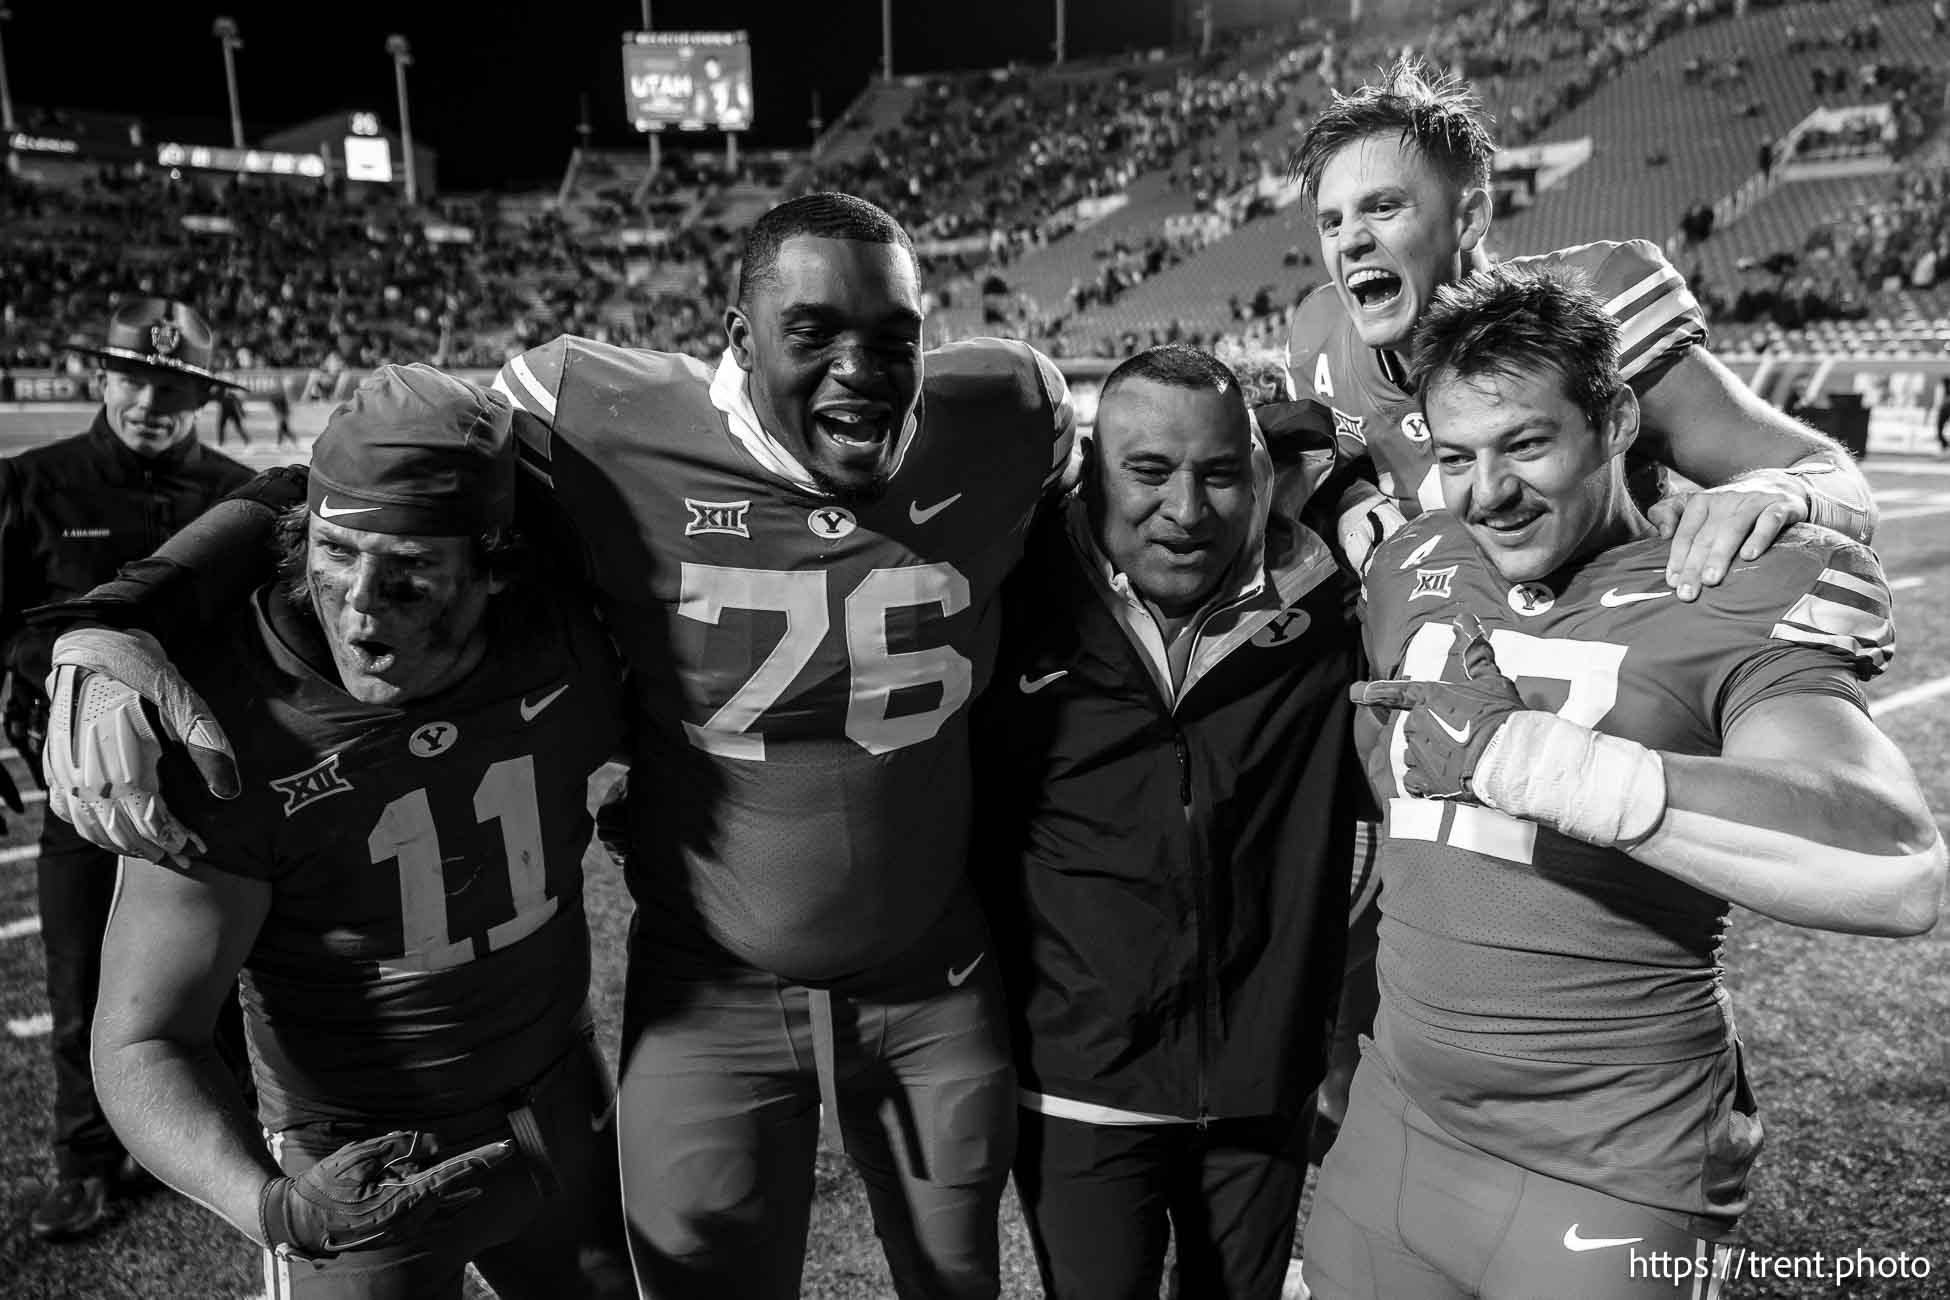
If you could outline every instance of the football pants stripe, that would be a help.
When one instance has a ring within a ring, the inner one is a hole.
[[[1729,1244],[1722,1243],[1712,1248],[1710,1275],[1704,1282],[1701,1300],[1719,1300],[1722,1293],[1723,1284],[1732,1265],[1735,1248]]]

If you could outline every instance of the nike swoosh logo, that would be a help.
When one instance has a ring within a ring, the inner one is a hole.
[[[1563,1244],[1567,1250],[1578,1253],[1633,1244],[1643,1241],[1644,1237],[1620,1238],[1586,1238],[1579,1235],[1579,1224],[1573,1224],[1566,1231],[1563,1238]]]
[[[1617,588],[1611,588],[1601,595],[1600,602],[1602,606],[1614,608],[1639,602],[1658,599],[1675,594],[1671,591],[1620,594]]]
[[[525,698],[520,703],[519,709],[523,722],[530,722],[569,689],[569,684],[565,684],[532,703]]]
[[[1418,547],[1397,567],[1401,570],[1406,570],[1422,563],[1436,548],[1442,539],[1438,536],[1429,539]]]
[[[1019,678],[1019,688],[1024,695],[1033,694],[1040,691],[1068,673],[1068,669],[1060,669],[1044,676],[1032,679],[1025,674]]]
[[[1464,724],[1460,731],[1449,724],[1439,715],[1430,710],[1430,715],[1435,721],[1438,726],[1458,744],[1467,744],[1473,729],[1473,720]]]
[[[960,500],[964,493],[959,492],[929,507],[923,509],[918,502],[911,502],[909,511],[911,521],[916,525],[924,524],[934,517]]]
[[[951,987],[959,987],[964,984],[981,962],[986,955],[985,951],[980,954],[965,967],[958,970],[951,967],[946,974]]]
[[[322,500],[318,508],[318,512],[321,517],[328,519],[373,512],[384,508],[380,506],[346,508],[334,508],[327,499]]]

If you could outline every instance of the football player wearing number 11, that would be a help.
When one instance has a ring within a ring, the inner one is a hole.
[[[95,1074],[107,1116],[143,1165],[266,1247],[266,1291],[277,1300],[458,1300],[470,1259],[505,1300],[571,1300],[630,1287],[620,1248],[611,1249],[606,1288],[579,1258],[584,1240],[619,1222],[611,1144],[598,1130],[610,1096],[588,1025],[589,938],[580,899],[588,775],[620,747],[621,672],[594,617],[549,597],[519,572],[520,541],[511,530],[515,460],[511,406],[499,395],[419,366],[381,368],[330,419],[313,452],[309,505],[296,506],[284,524],[285,569],[188,661],[188,675],[234,736],[242,794],[222,804],[194,781],[168,783],[171,806],[194,838],[168,866],[127,857],[108,929],[94,1043]],[[250,1115],[209,1051],[210,1021],[239,975],[260,1106]],[[69,716],[98,712],[125,688],[96,675]]]
[[[514,402],[527,520],[560,540],[549,556],[560,582],[583,577],[632,674],[635,771],[624,821],[626,872],[634,898],[617,1117],[625,1211],[644,1295],[779,1300],[799,1293],[822,1109],[836,1120],[867,1189],[897,1291],[904,1297],[981,1300],[999,1292],[998,1209],[1015,1140],[1015,1087],[997,969],[965,871],[972,785],[967,706],[990,678],[1000,629],[999,591],[1041,503],[1067,481],[1075,427],[1062,375],[1029,345],[983,338],[922,353],[919,272],[908,236],[885,212],[850,195],[812,194],[780,204],[748,231],[727,353],[718,365],[564,336],[509,361],[494,386]],[[48,759],[71,813],[124,848],[161,859],[186,842],[140,768],[97,776],[77,761],[102,721],[78,714]],[[204,760],[222,758],[213,716],[149,640],[110,657],[69,635],[56,644],[60,683],[107,677],[136,687]],[[242,512],[197,529],[178,556],[155,558],[162,580],[115,583],[94,606],[136,605],[140,622],[167,629],[144,600],[187,578],[186,604],[220,609],[235,598],[221,569],[262,527],[263,508],[233,501]],[[614,709],[574,706],[591,728]]]
[[[1710,1255],[1743,1211],[1762,1132],[1719,973],[1730,902],[1792,924],[1866,934],[1917,935],[1935,925],[1945,877],[1945,847],[1908,763],[1868,717],[1860,683],[1886,666],[1894,646],[1888,592],[1872,552],[1832,531],[1798,525],[1726,583],[1685,604],[1666,580],[1666,543],[1628,498],[1621,459],[1638,431],[1636,399],[1617,371],[1618,328],[1595,293],[1547,273],[1502,266],[1440,289],[1416,331],[1412,370],[1421,382],[1447,512],[1423,516],[1377,550],[1368,574],[1367,651],[1378,680],[1356,686],[1358,740],[1387,816],[1381,853],[1380,1012],[1305,1232],[1305,1276],[1314,1296],[1426,1300],[1470,1296],[1670,1297],[1670,1282],[1633,1276],[1622,1249]]]

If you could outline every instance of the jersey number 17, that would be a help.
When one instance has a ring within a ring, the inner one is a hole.
[[[1616,704],[1620,670],[1628,647],[1603,641],[1540,637],[1501,627],[1490,632],[1491,646],[1501,672],[1514,681],[1528,679],[1562,683],[1567,689],[1557,715],[1584,727],[1597,727]],[[1397,796],[1390,801],[1389,834],[1392,838],[1432,841],[1518,863],[1533,862],[1537,825],[1478,804]],[[1402,679],[1440,682],[1461,633],[1447,621],[1423,623],[1408,642],[1399,672]],[[1402,716],[1387,729],[1389,761],[1397,792],[1405,791],[1406,745]]]

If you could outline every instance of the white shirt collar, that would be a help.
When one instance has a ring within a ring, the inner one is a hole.
[[[749,373],[737,364],[728,349],[721,357],[712,378],[709,392],[712,405],[725,415],[730,433],[763,469],[811,494],[828,495],[811,474],[761,423],[749,395]],[[918,429],[919,404],[909,414],[899,436],[890,477],[898,471]]]

